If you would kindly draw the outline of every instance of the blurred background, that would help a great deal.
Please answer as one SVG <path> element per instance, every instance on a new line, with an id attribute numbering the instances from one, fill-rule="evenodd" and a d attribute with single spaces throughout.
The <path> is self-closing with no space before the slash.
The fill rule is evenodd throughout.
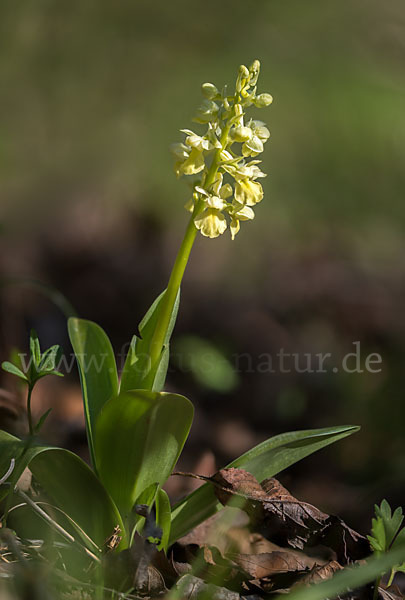
<path id="1" fill-rule="evenodd" d="M 197 239 L 182 290 L 182 302 L 174 339 L 167 389 L 188 395 L 196 407 L 195 424 L 180 467 L 206 475 L 269 436 L 286 431 L 349 423 L 362 425 L 361 432 L 309 458 L 282 474 L 281 480 L 297 497 L 339 514 L 360 530 L 368 530 L 373 504 L 385 497 L 394 505 L 402 504 L 405 486 L 404 403 L 405 189 L 405 6 L 402 0 L 336 2 L 329 0 L 277 0 L 188 2 L 21 0 L 0 5 L 0 176 L 1 360 L 7 359 L 13 347 L 26 352 L 30 327 L 36 328 L 44 347 L 58 342 L 70 353 L 63 312 L 32 279 L 59 289 L 81 316 L 99 322 L 111 337 L 118 359 L 151 302 L 165 286 L 188 218 L 183 206 L 189 197 L 187 183 L 176 181 L 168 145 L 183 138 L 178 129 L 190 126 L 203 81 L 233 85 L 239 64 L 261 59 L 260 90 L 274 95 L 274 105 L 260 112 L 272 134 L 263 157 L 265 199 L 257 208 L 255 221 L 244 224 L 234 243 L 227 233 L 217 240 Z M 63 379 L 42 382 L 33 401 L 38 414 L 53 405 L 44 438 L 86 454 L 78 377 L 75 371 Z M 24 433 L 24 398 L 12 377 L 0 375 L 0 421 L 10 432 Z M 342 373 L 341 357 L 359 348 L 362 373 Z M 306 372 L 306 354 L 313 358 L 320 353 L 332 353 L 323 372 Z M 365 371 L 365 360 L 371 352 L 382 356 L 378 374 Z M 290 360 L 282 370 L 276 355 L 282 350 L 298 356 L 299 371 Z M 169 487 L 173 498 L 182 493 L 185 483 L 171 480 Z"/>

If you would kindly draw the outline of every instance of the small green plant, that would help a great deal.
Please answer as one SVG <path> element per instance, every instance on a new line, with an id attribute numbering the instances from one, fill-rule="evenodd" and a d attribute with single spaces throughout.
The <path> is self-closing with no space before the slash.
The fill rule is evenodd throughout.
<path id="1" fill-rule="evenodd" d="M 172 507 L 162 486 L 171 474 L 186 441 L 193 420 L 193 404 L 184 396 L 164 391 L 169 358 L 170 340 L 179 307 L 181 282 L 194 241 L 199 230 L 204 237 L 214 238 L 224 233 L 228 226 L 233 240 L 240 229 L 240 222 L 254 219 L 254 208 L 263 198 L 263 188 L 257 180 L 265 176 L 257 159 L 270 135 L 265 123 L 247 117 L 250 106 L 261 108 L 271 105 L 272 97 L 266 93 L 257 93 L 260 64 L 256 59 L 249 68 L 243 65 L 239 68 L 234 91 L 220 90 L 210 82 L 202 85 L 204 99 L 196 114 L 195 121 L 206 129 L 200 135 L 186 128 L 184 141 L 173 146 L 176 175 L 191 178 L 191 197 L 186 206 L 191 216 L 166 289 L 153 303 L 140 323 L 138 333 L 133 336 L 120 380 L 111 344 L 105 332 L 95 323 L 74 317 L 69 319 L 68 328 L 80 375 L 91 467 L 74 454 L 64 449 L 43 445 L 36 439 L 29 444 L 3 431 L 0 432 L 0 469 L 5 474 L 12 460 L 17 462 L 11 483 L 12 494 L 19 476 L 27 466 L 60 515 L 64 515 L 64 526 L 76 533 L 83 545 L 97 561 L 106 553 L 106 541 L 114 535 L 116 543 L 107 550 L 117 553 L 131 547 L 136 534 L 142 532 L 146 518 L 136 507 L 147 505 L 149 513 L 153 508 L 160 535 L 153 540 L 162 551 L 207 518 L 223 508 L 216 498 L 211 484 L 207 483 Z M 237 458 L 228 466 L 241 467 L 252 473 L 259 481 L 271 477 L 312 453 L 359 430 L 357 426 L 340 426 L 287 433 L 269 439 Z M 41 354 L 37 336 L 31 335 L 31 366 L 25 370 L 16 364 L 6 363 L 2 367 L 27 383 L 29 392 L 27 412 L 30 438 L 37 433 L 38 427 L 33 425 L 30 407 L 32 388 L 39 378 L 48 374 L 57 374 L 57 346 Z"/>
<path id="2" fill-rule="evenodd" d="M 2 363 L 2 368 L 6 371 L 16 376 L 26 383 L 28 389 L 27 400 L 27 411 L 28 427 L 30 436 L 39 431 L 50 411 L 46 411 L 37 424 L 34 426 L 32 418 L 31 405 L 31 399 L 33 390 L 35 385 L 39 380 L 48 375 L 64 376 L 56 368 L 60 362 L 62 351 L 59 345 L 54 345 L 42 353 L 37 333 L 31 329 L 30 338 L 30 357 L 27 365 L 23 365 L 19 353 L 15 357 L 15 362 L 6 361 Z"/>
<path id="3" fill-rule="evenodd" d="M 402 508 L 398 507 L 393 513 L 388 502 L 384 499 L 379 506 L 375 504 L 375 518 L 372 519 L 372 527 L 371 531 L 372 535 L 367 536 L 374 553 L 377 557 L 392 550 L 396 550 L 405 544 L 405 527 L 401 528 L 404 518 Z M 400 571 L 405 572 L 405 562 L 392 567 L 388 583 L 388 587 L 392 584 L 395 574 Z M 375 588 L 377 591 L 380 579 L 377 579 Z"/>

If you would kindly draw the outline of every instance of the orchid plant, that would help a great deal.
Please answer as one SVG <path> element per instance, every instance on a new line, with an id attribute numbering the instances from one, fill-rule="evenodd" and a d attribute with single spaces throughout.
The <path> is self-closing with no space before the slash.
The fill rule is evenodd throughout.
<path id="1" fill-rule="evenodd" d="M 250 67 L 240 66 L 233 91 L 225 87 L 220 91 L 211 83 L 204 83 L 201 88 L 204 99 L 193 120 L 206 131 L 197 133 L 189 129 L 183 129 L 184 141 L 172 145 L 175 175 L 191 180 L 191 197 L 186 206 L 191 216 L 166 288 L 154 302 L 140 323 L 138 333 L 133 336 L 120 378 L 111 344 L 105 332 L 95 323 L 75 317 L 69 319 L 68 330 L 77 361 L 81 382 L 88 443 L 91 460 L 90 466 L 70 451 L 40 443 L 31 416 L 32 378 L 20 363 L 8 363 L 2 366 L 28 384 L 29 442 L 0 431 L 0 469 L 9 476 L 2 479 L 3 496 L 14 496 L 7 516 L 14 515 L 13 526 L 17 527 L 21 502 L 18 480 L 27 467 L 54 508 L 53 515 L 60 515 L 65 532 L 85 549 L 88 561 L 99 561 L 106 552 L 118 553 L 132 546 L 136 534 L 143 533 L 147 517 L 136 508 L 146 505 L 148 512 L 152 511 L 160 532 L 153 542 L 164 551 L 175 541 L 217 511 L 222 510 L 210 483 L 205 484 L 172 507 L 163 486 L 173 471 L 193 423 L 193 404 L 184 396 L 164 391 L 169 358 L 170 340 L 179 307 L 181 282 L 196 235 L 215 238 L 229 229 L 233 240 L 239 231 L 241 222 L 254 219 L 254 207 L 263 200 L 263 188 L 259 180 L 265 176 L 258 160 L 270 135 L 265 123 L 248 117 L 250 107 L 265 108 L 273 102 L 270 93 L 258 93 L 259 61 L 255 60 Z M 270 477 L 312 453 L 357 431 L 356 426 L 339 426 L 330 428 L 286 433 L 269 439 L 237 458 L 228 466 L 241 467 L 249 471 L 259 480 Z M 31 354 L 38 373 L 57 374 L 56 349 L 48 351 L 52 359 L 44 362 L 36 341 L 31 344 Z M 26 499 L 26 504 L 35 511 L 35 503 Z M 114 536 L 114 544 L 105 543 Z"/>

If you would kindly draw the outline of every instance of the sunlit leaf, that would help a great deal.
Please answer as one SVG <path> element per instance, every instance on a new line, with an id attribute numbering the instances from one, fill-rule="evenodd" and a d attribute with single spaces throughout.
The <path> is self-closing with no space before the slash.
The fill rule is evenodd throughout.
<path id="1" fill-rule="evenodd" d="M 161 485 L 167 480 L 176 462 L 186 440 L 191 426 L 193 415 L 193 405 L 183 396 L 166 393 L 160 393 L 139 390 L 128 392 L 110 400 L 104 407 L 97 422 L 95 437 L 96 458 L 101 479 L 123 515 L 128 515 L 140 493 L 151 484 L 157 483 Z"/>
<path id="2" fill-rule="evenodd" d="M 104 404 L 118 393 L 118 378 L 114 354 L 111 344 L 105 332 L 97 324 L 90 321 L 71 317 L 68 322 L 68 329 L 70 338 L 77 360 L 82 388 L 87 434 L 93 465 L 97 468 L 94 451 L 94 429 L 97 418 Z"/>

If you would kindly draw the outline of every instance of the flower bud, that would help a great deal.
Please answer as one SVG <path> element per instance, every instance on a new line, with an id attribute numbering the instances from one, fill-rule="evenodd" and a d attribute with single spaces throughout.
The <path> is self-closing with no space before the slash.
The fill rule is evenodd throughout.
<path id="1" fill-rule="evenodd" d="M 256 107 L 261 108 L 269 106 L 273 101 L 273 97 L 270 94 L 266 93 L 261 93 L 263 94 L 259 94 L 254 100 L 254 103 Z"/>
<path id="2" fill-rule="evenodd" d="M 206 98 L 210 100 L 214 99 L 219 93 L 219 92 L 215 85 L 207 82 L 202 84 L 201 89 L 202 93 L 205 97 Z"/>
<path id="3" fill-rule="evenodd" d="M 245 65 L 241 65 L 239 68 L 238 78 L 239 77 L 243 79 L 247 79 L 249 76 L 249 71 Z"/>
<path id="4" fill-rule="evenodd" d="M 253 135 L 252 131 L 249 127 L 243 126 L 237 126 L 232 132 L 232 136 L 235 142 L 245 142 L 249 140 L 252 136 Z"/>
<path id="5" fill-rule="evenodd" d="M 249 69 L 250 78 L 249 83 L 253 87 L 257 82 L 260 70 L 260 61 L 256 59 L 252 64 Z"/>
<path id="6" fill-rule="evenodd" d="M 235 116 L 242 116 L 243 114 L 243 109 L 241 104 L 237 103 L 234 107 Z"/>
<path id="7" fill-rule="evenodd" d="M 255 135 L 264 142 L 266 142 L 270 137 L 270 132 L 266 126 L 264 122 L 255 120 L 250 123 L 250 127 L 251 127 Z"/>
<path id="8" fill-rule="evenodd" d="M 251 139 L 244 143 L 242 147 L 242 154 L 245 156 L 256 156 L 260 153 L 263 152 L 264 148 L 263 143 L 258 136 L 254 135 Z"/>
<path id="9" fill-rule="evenodd" d="M 196 121 L 202 123 L 207 123 L 213 120 L 215 120 L 218 114 L 219 108 L 217 104 L 211 100 L 206 99 L 202 102 L 201 106 L 197 109 Z"/>
<path id="10" fill-rule="evenodd" d="M 239 70 L 238 75 L 236 83 L 236 89 L 237 93 L 240 93 L 246 82 L 246 81 L 249 77 L 249 71 L 246 66 L 242 65 L 239 68 Z"/>

